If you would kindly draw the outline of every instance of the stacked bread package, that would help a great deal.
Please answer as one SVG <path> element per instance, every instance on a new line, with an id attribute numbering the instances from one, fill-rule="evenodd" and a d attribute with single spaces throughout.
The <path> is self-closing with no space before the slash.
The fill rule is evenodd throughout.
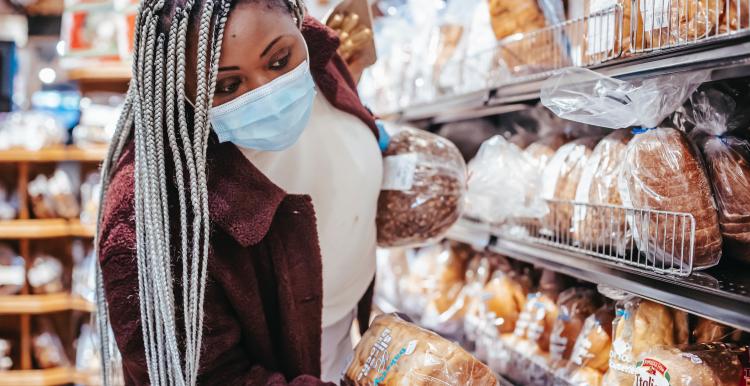
<path id="1" fill-rule="evenodd" d="M 653 347 L 640 355 L 635 368 L 635 385 L 656 385 L 689 386 L 707 385 L 716 386 L 738 386 L 743 375 L 743 367 L 739 357 L 739 350 L 735 347 L 722 344 L 696 344 L 698 345 L 673 347 L 659 346 Z"/>
<path id="2" fill-rule="evenodd" d="M 600 205 L 622 205 L 618 188 L 618 179 L 628 143 L 632 137 L 631 131 L 627 129 L 621 129 L 613 132 L 600 141 L 595 148 L 584 167 L 583 173 L 576 190 L 575 198 L 576 202 Z M 602 247 L 622 254 L 629 243 L 629 231 L 624 210 L 610 207 L 593 207 L 580 205 L 575 211 L 573 217 L 573 226 L 574 240 L 584 248 L 595 248 Z"/>
<path id="3" fill-rule="evenodd" d="M 725 255 L 750 263 L 750 193 L 750 141 L 727 132 L 727 123 L 735 109 L 735 103 L 732 98 L 716 90 L 711 89 L 697 93 L 691 98 L 695 127 L 690 134 L 702 151 L 717 203 L 720 226 L 723 238 Z"/>
<path id="4" fill-rule="evenodd" d="M 549 212 L 543 220 L 545 231 L 549 232 L 559 238 L 567 238 L 571 229 L 571 222 L 574 210 L 573 204 L 567 203 L 576 199 L 576 191 L 586 164 L 600 137 L 584 137 L 561 146 L 543 170 L 541 195 L 543 199 L 555 201 L 549 204 Z"/>
<path id="5" fill-rule="evenodd" d="M 638 249 L 659 266 L 673 266 L 684 270 L 691 262 L 693 269 L 707 268 L 718 264 L 722 251 L 722 242 L 717 211 L 710 184 L 700 156 L 684 133 L 676 129 L 665 127 L 641 131 L 629 142 L 619 182 L 619 190 L 624 206 L 690 214 L 694 220 L 694 252 L 691 259 L 691 238 L 692 220 L 689 216 L 637 212 L 627 217 Z"/>
<path id="6" fill-rule="evenodd" d="M 341 384 L 349 386 L 372 386 L 376 385 L 391 386 L 404 385 L 425 386 L 437 384 L 455 386 L 493 386 L 498 384 L 497 380 L 490 369 L 468 353 L 458 345 L 439 336 L 405 321 L 394 315 L 386 314 L 376 318 L 355 348 L 353 358 L 344 375 Z"/>

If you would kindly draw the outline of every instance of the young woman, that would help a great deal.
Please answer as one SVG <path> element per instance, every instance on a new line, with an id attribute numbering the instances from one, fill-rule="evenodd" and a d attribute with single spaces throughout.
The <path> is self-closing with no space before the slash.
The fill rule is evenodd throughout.
<path id="1" fill-rule="evenodd" d="M 383 171 L 374 119 L 361 104 L 345 64 L 336 53 L 338 41 L 331 30 L 305 16 L 300 0 L 145 0 L 137 19 L 133 75 L 126 104 L 103 169 L 103 193 L 98 232 L 100 330 L 105 341 L 111 324 L 127 384 L 178 385 L 208 384 L 309 385 L 338 380 L 350 350 L 349 331 L 358 308 L 361 326 L 367 327 L 374 271 L 375 211 Z M 105 379 L 110 377 L 110 352 L 104 344 Z"/>

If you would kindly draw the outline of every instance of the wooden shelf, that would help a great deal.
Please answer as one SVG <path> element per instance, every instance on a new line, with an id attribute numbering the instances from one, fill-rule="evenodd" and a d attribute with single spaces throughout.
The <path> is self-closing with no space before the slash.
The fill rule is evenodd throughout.
<path id="1" fill-rule="evenodd" d="M 88 385 L 95 385 L 99 384 L 97 375 L 77 371 L 74 368 L 61 367 L 42 370 L 17 370 L 0 372 L 0 386 L 48 386 L 74 383 Z"/>
<path id="2" fill-rule="evenodd" d="M 76 237 L 93 238 L 95 234 L 95 227 L 92 225 L 83 224 L 78 220 L 52 219 L 35 219 L 31 220 L 16 220 L 0 221 L 0 239 L 38 239 L 64 237 Z"/>
<path id="3" fill-rule="evenodd" d="M 70 69 L 67 73 L 69 79 L 84 82 L 128 82 L 131 77 L 131 66 L 129 63 L 121 62 L 116 62 L 112 63 L 106 63 L 94 64 Z"/>
<path id="4" fill-rule="evenodd" d="M 76 161 L 85 162 L 101 162 L 105 157 L 107 153 L 107 146 L 80 147 L 74 146 L 60 146 L 47 148 L 35 151 L 20 148 L 4 150 L 0 150 L 0 162 L 6 163 L 23 162 L 35 162 L 39 163 L 46 162 Z"/>
<path id="5" fill-rule="evenodd" d="M 12 295 L 0 296 L 0 314 L 40 314 L 58 312 L 70 310 L 89 312 L 94 311 L 95 307 L 92 303 L 86 300 L 67 293 L 60 293 L 56 294 L 24 295 Z"/>

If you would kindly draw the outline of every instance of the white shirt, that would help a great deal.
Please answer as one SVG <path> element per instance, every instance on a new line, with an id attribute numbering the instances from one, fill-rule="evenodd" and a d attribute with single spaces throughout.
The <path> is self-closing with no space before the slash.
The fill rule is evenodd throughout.
<path id="1" fill-rule="evenodd" d="M 347 316 L 355 307 L 367 289 L 375 272 L 376 227 L 375 220 L 382 177 L 382 158 L 377 141 L 371 130 L 359 119 L 332 106 L 319 91 L 314 100 L 310 121 L 298 140 L 291 148 L 278 152 L 269 152 L 241 149 L 244 155 L 260 170 L 276 184 L 290 194 L 307 194 L 311 196 L 317 219 L 317 227 L 322 256 L 323 270 L 323 302 L 322 327 L 327 327 Z"/>

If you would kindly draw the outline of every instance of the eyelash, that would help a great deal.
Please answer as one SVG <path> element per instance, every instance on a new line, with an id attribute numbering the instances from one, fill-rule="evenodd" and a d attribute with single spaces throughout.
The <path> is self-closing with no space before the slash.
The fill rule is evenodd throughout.
<path id="1" fill-rule="evenodd" d="M 239 86 L 240 81 L 235 81 L 228 84 L 217 86 L 216 94 L 220 94 L 229 95 L 235 92 Z M 269 69 L 273 71 L 280 71 L 284 69 L 287 65 L 290 59 L 291 53 L 287 53 L 285 56 L 273 62 L 269 65 Z"/>

